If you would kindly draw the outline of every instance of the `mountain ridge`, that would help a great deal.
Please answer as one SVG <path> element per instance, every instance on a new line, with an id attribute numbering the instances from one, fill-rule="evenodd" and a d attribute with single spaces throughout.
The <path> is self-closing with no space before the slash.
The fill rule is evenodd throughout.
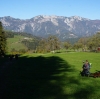
<path id="1" fill-rule="evenodd" d="M 74 38 L 85 36 L 90 36 L 94 34 L 99 31 L 100 31 L 100 20 L 93 20 L 86 18 L 85 18 L 78 16 L 74 16 L 68 17 L 64 16 L 60 16 L 52 15 L 54 16 L 46 15 L 39 15 L 32 18 L 28 19 L 22 19 L 10 17 L 11 16 L 0 17 L 0 21 L 2 22 L 4 29 L 9 30 L 11 30 L 17 32 L 25 32 L 30 33 L 36 36 L 44 37 L 48 37 L 50 35 L 55 35 L 61 39 Z"/>

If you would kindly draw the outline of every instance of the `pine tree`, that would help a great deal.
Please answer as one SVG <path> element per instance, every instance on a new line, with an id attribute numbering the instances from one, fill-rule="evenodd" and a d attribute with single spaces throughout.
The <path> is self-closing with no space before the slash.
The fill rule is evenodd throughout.
<path id="1" fill-rule="evenodd" d="M 0 56 L 5 54 L 6 52 L 6 36 L 4 30 L 3 32 L 2 22 L 0 22 Z"/>

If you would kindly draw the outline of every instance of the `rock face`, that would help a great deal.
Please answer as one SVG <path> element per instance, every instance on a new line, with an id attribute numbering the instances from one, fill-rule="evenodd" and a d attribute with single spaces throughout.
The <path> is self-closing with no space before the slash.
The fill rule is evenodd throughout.
<path id="1" fill-rule="evenodd" d="M 32 17 L 34 18 L 24 20 L 20 19 L 13 18 L 9 16 L 4 17 L 0 17 L 0 21 L 2 22 L 4 29 L 9 30 L 11 30 L 17 32 L 25 32 L 30 33 L 36 36 L 45 37 L 47 37 L 49 35 L 55 35 L 61 39 L 71 38 L 75 38 L 83 36 L 90 36 L 94 34 L 99 31 L 100 31 L 100 20 L 93 20 L 85 18 L 84 18 L 77 16 L 68 17 L 60 16 L 50 16 L 38 15 L 40 16 Z"/>

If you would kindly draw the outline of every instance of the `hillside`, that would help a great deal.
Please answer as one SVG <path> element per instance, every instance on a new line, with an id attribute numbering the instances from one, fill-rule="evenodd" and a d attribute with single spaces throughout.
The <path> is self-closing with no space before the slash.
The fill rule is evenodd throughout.
<path id="1" fill-rule="evenodd" d="M 34 47 L 34 43 L 38 42 L 41 38 L 34 36 L 30 34 L 17 32 L 6 31 L 7 41 L 7 51 L 10 52 L 17 50 L 15 51 L 24 50 L 24 51 L 32 48 L 34 49 L 35 45 Z"/>
<path id="2" fill-rule="evenodd" d="M 14 38 L 7 38 L 7 45 L 8 51 L 10 51 L 14 49 L 17 50 L 23 49 L 27 50 L 27 47 L 23 44 L 21 42 L 25 37 L 24 36 L 16 35 L 15 34 Z"/>

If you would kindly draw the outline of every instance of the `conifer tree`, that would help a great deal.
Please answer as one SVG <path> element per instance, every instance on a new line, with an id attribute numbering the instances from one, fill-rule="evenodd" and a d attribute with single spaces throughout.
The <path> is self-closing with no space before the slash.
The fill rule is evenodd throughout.
<path id="1" fill-rule="evenodd" d="M 0 56 L 5 54 L 6 52 L 6 36 L 4 30 L 3 32 L 2 22 L 0 22 Z"/>

